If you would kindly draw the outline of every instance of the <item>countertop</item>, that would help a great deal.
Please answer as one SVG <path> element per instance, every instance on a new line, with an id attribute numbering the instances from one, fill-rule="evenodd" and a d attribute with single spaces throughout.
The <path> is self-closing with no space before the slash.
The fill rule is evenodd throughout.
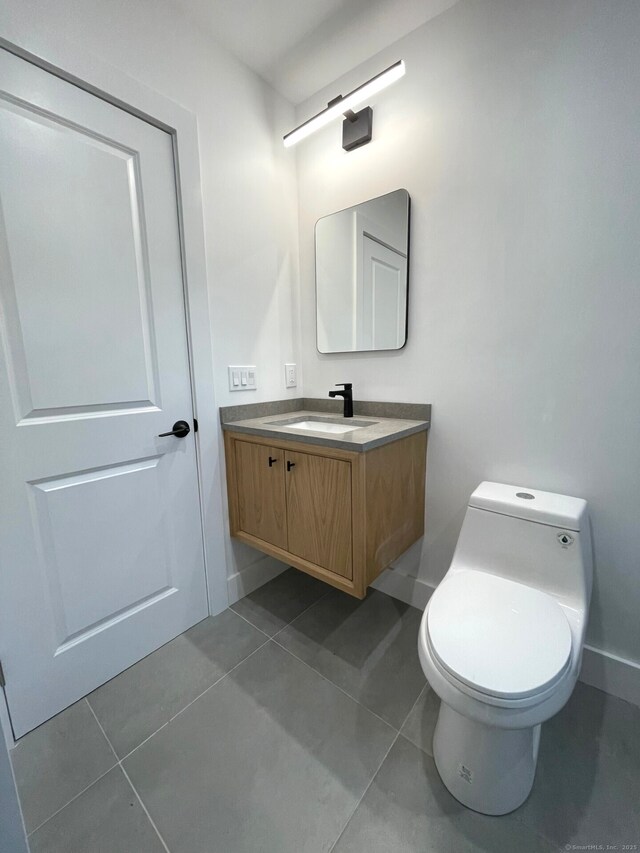
<path id="1" fill-rule="evenodd" d="M 364 452 L 419 432 L 428 430 L 430 424 L 429 420 L 417 420 L 385 417 L 356 415 L 353 419 L 346 419 L 338 415 L 330 415 L 326 411 L 298 410 L 293 408 L 288 412 L 232 421 L 223 421 L 222 426 L 224 430 L 267 437 L 279 438 L 311 445 L 319 445 L 360 452 Z M 350 423 L 363 425 L 351 432 L 333 436 L 320 432 L 296 429 L 294 425 L 286 422 L 293 420 L 299 421 L 311 418 L 327 422 L 345 424 Z"/>

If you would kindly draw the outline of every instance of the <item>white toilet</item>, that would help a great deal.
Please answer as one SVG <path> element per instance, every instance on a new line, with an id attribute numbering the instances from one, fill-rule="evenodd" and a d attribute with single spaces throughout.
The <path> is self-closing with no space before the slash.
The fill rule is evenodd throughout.
<path id="1" fill-rule="evenodd" d="M 442 700 L 433 741 L 435 763 L 445 786 L 461 803 L 481 813 L 496 815 L 508 813 L 523 803 L 533 787 L 541 724 L 559 711 L 572 693 L 580 668 L 592 583 L 591 537 L 586 502 L 582 499 L 483 481 L 470 499 L 451 566 L 429 601 L 422 619 L 418 643 L 420 661 L 429 683 Z"/>

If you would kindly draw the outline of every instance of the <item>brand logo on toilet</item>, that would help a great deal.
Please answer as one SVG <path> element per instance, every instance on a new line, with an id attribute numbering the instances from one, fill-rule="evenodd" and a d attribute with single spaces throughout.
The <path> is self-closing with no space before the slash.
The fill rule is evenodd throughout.
<path id="1" fill-rule="evenodd" d="M 458 766 L 458 772 L 460 777 L 465 781 L 471 785 L 473 781 L 473 772 L 467 767 L 463 764 L 461 762 Z"/>
<path id="2" fill-rule="evenodd" d="M 573 543 L 574 539 L 572 535 L 566 532 L 562 532 L 557 534 L 557 539 L 561 546 L 565 549 L 569 548 Z"/>

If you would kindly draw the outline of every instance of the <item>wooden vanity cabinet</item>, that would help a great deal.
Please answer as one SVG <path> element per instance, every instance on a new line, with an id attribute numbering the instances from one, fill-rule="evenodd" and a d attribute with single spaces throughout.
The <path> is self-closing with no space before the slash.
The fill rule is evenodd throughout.
<path id="1" fill-rule="evenodd" d="M 250 545 L 361 599 L 371 582 L 397 557 L 423 535 L 427 433 L 421 432 L 368 451 L 360 452 L 227 431 L 224 435 L 231 535 Z"/>
<path id="2" fill-rule="evenodd" d="M 234 445 L 238 528 L 246 533 L 286 550 L 288 541 L 284 470 L 284 453 L 281 449 L 245 441 L 236 441 Z"/>
<path id="3" fill-rule="evenodd" d="M 288 529 L 288 550 L 294 555 L 342 577 L 352 580 L 353 575 L 351 462 L 308 453 L 286 451 L 286 498 Z"/>

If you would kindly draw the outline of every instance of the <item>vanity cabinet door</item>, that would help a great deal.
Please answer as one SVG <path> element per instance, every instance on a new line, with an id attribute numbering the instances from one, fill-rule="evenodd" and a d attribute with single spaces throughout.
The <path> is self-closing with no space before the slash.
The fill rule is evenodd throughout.
<path id="1" fill-rule="evenodd" d="M 283 549 L 287 549 L 287 527 L 284 473 L 285 463 L 285 452 L 281 449 L 244 441 L 235 441 L 235 455 L 237 484 L 237 502 L 239 529 Z"/>
<path id="2" fill-rule="evenodd" d="M 343 577 L 352 579 L 352 509 L 351 466 L 349 462 L 312 454 L 287 451 L 285 455 L 286 467 L 286 495 L 288 530 L 288 550 L 293 554 Z"/>

